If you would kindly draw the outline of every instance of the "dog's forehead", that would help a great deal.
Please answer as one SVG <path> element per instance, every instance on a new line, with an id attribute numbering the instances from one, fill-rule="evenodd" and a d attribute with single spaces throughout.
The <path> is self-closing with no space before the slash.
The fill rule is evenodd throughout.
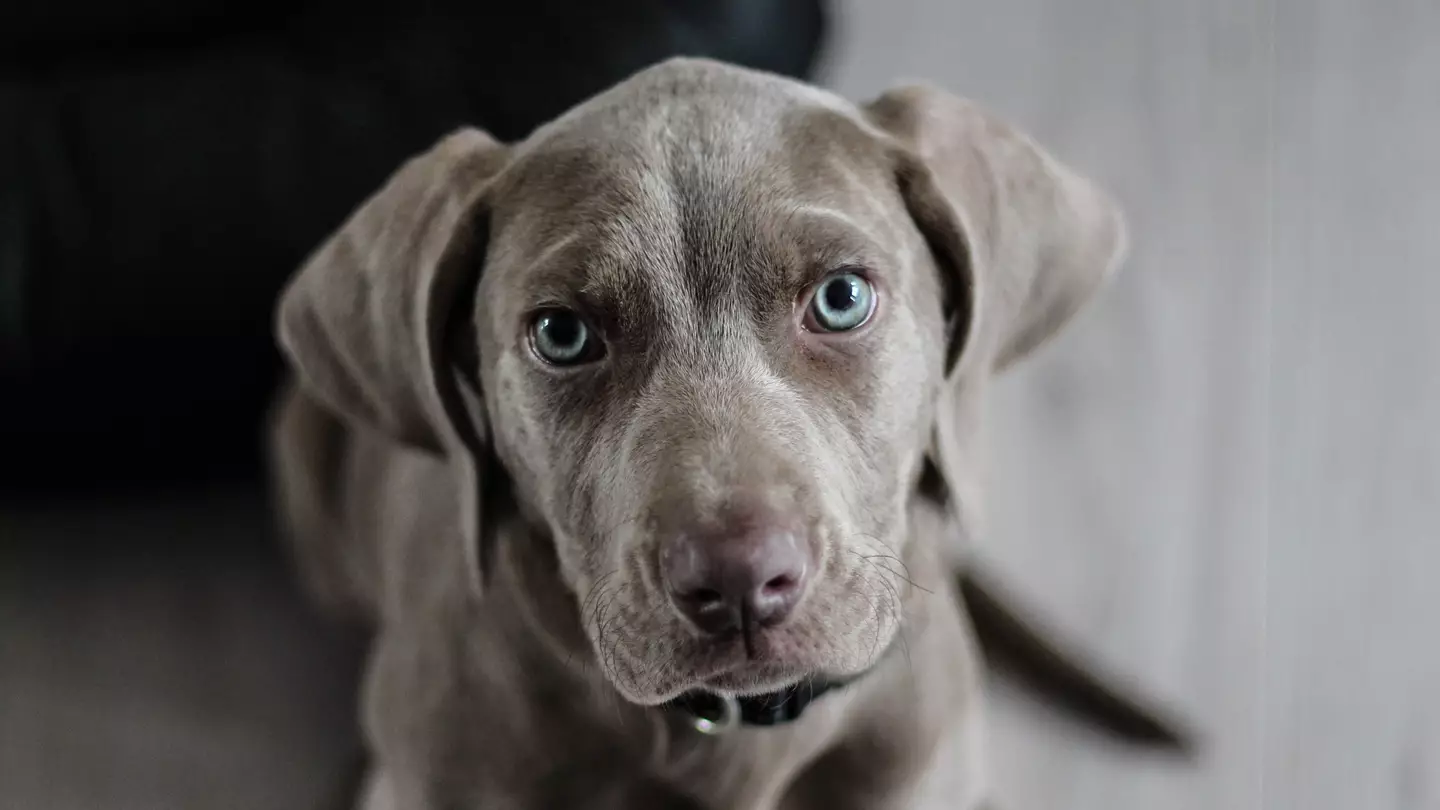
<path id="1" fill-rule="evenodd" d="M 859 123 L 855 107 L 833 93 L 788 78 L 701 59 L 676 58 L 640 72 L 574 108 L 538 130 L 519 147 L 519 156 L 578 144 L 623 145 L 640 149 L 672 145 L 678 140 L 697 148 L 749 145 L 760 147 L 799 117 L 819 116 Z"/>
<path id="2" fill-rule="evenodd" d="M 702 296 L 721 285 L 740 283 L 781 288 L 797 281 L 774 272 L 804 273 L 808 267 L 865 262 L 894 242 L 893 205 L 882 180 L 883 152 L 852 106 L 828 93 L 777 77 L 691 60 L 680 60 L 643 73 L 555 121 L 520 146 L 497 189 L 494 226 L 512 267 L 523 267 L 524 280 L 538 290 L 578 287 L 617 297 L 629 289 L 667 284 Z"/>

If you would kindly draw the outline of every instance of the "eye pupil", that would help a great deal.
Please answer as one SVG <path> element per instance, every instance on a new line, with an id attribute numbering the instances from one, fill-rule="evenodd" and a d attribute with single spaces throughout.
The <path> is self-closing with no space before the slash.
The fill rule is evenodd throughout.
<path id="1" fill-rule="evenodd" d="M 844 311 L 854 306 L 859 300 L 858 279 L 852 276 L 833 279 L 826 284 L 822 293 L 827 307 L 832 310 Z"/>
<path id="2" fill-rule="evenodd" d="M 592 344 L 590 332 L 584 321 L 575 313 L 561 310 L 542 313 L 533 323 L 531 335 L 535 352 L 545 361 L 558 365 L 579 363 L 590 358 Z"/>
<path id="3" fill-rule="evenodd" d="M 869 319 L 874 303 L 874 290 L 865 278 L 855 273 L 845 273 L 828 278 L 815 293 L 807 319 L 807 326 L 812 329 L 834 332 L 853 330 L 863 324 Z"/>
<path id="4" fill-rule="evenodd" d="M 578 320 L 572 316 L 558 315 L 554 315 L 545 317 L 540 328 L 545 331 L 550 342 L 557 346 L 570 346 L 578 342 L 583 338 L 582 329 Z"/>

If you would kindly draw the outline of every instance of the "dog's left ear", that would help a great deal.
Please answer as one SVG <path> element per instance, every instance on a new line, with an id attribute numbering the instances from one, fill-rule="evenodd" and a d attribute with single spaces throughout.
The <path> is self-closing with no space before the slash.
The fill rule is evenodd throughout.
<path id="1" fill-rule="evenodd" d="M 933 88 L 920 86 L 892 90 L 866 107 L 865 116 L 886 133 L 907 209 L 928 243 L 948 289 L 950 332 L 946 366 L 947 380 L 938 403 L 930 457 L 945 486 L 933 492 L 945 501 L 957 524 L 950 552 L 964 572 L 960 577 L 962 596 L 987 653 L 1008 657 L 1065 704 L 1130 739 L 1184 749 L 1193 739 L 1182 725 L 1083 661 L 1082 657 L 1036 628 L 1027 610 L 1019 609 L 966 559 L 972 537 L 983 530 L 981 422 L 988 378 L 1030 353 L 1058 331 L 1090 299 L 1123 259 L 1128 245 L 1119 207 L 1093 184 L 1070 170 L 1013 127 L 972 103 Z"/>
<path id="2" fill-rule="evenodd" d="M 483 268 L 487 235 L 484 193 L 507 159 L 506 148 L 482 131 L 466 129 L 451 134 L 404 165 L 308 260 L 283 291 L 277 314 L 278 340 L 304 392 L 360 430 L 377 431 L 415 450 L 445 458 L 459 487 L 465 557 L 478 584 L 482 554 L 479 548 L 484 435 L 483 413 L 470 414 L 461 385 L 465 371 L 453 351 L 461 328 L 474 320 L 475 312 L 462 312 Z"/>
<path id="3" fill-rule="evenodd" d="M 1068 169 L 1011 126 L 972 103 L 935 88 L 915 85 L 890 91 L 867 106 L 866 115 L 894 138 L 900 179 L 907 206 L 941 262 L 950 287 L 955 324 L 949 362 L 974 363 L 993 371 L 1002 370 L 1044 342 L 1077 312 L 1123 259 L 1128 242 L 1119 207 L 1093 184 Z"/>
<path id="4" fill-rule="evenodd" d="M 937 407 L 930 457 L 945 485 L 941 493 L 957 521 L 955 554 L 963 557 L 974 535 L 983 531 L 981 426 L 985 391 L 989 378 L 1035 349 L 1070 319 L 1121 262 L 1127 247 L 1125 225 L 1117 205 L 1090 182 L 1056 161 L 1025 135 L 973 103 L 928 86 L 912 86 L 891 90 L 865 107 L 864 116 L 883 131 L 907 209 L 929 245 L 947 290 L 948 348 L 946 358 L 947 381 Z"/>

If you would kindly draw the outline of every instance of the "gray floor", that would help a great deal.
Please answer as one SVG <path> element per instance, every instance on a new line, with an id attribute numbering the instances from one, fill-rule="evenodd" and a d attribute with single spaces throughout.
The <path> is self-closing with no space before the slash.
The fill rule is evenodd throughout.
<path id="1" fill-rule="evenodd" d="M 1023 585 L 1058 626 L 1201 719 L 1210 747 L 1194 769 L 1104 745 L 1000 688 L 996 694 L 995 762 L 1005 810 L 1288 810 L 1435 810 L 1440 807 L 1440 629 L 1440 417 L 1440 49 L 1440 5 L 1433 0 L 1004 0 L 849 0 L 829 72 L 831 84 L 860 99 L 903 77 L 933 79 L 1004 111 L 1071 162 L 1106 182 L 1127 205 L 1135 247 L 1128 269 L 1072 331 L 1001 386 L 993 412 L 991 527 L 983 552 Z M 35 559 L 0 558 L 0 807 L 19 810 L 309 808 L 326 785 L 352 698 L 335 665 L 346 653 L 306 619 L 265 554 L 208 554 L 215 536 L 264 532 L 259 502 L 241 497 L 155 515 L 121 506 L 83 510 L 65 521 L 0 510 L 0 534 L 87 539 Z M 135 536 L 166 535 L 172 548 L 138 560 L 120 553 Z"/>
<path id="2" fill-rule="evenodd" d="M 1113 188 L 1129 210 L 1135 249 L 1125 273 L 1078 326 L 1005 384 L 993 409 L 991 529 L 984 552 L 1046 606 L 1051 619 L 1201 718 L 1210 739 L 1208 758 L 1195 770 L 1097 746 L 1002 693 L 995 732 L 1000 783 L 1008 808 L 1128 808 L 1433 810 L 1440 807 L 1440 241 L 1440 5 L 1433 0 L 1009 0 L 999 4 L 940 0 L 851 0 L 848 24 L 831 66 L 832 83 L 862 98 L 903 77 L 931 79 L 1004 110 L 1058 152 Z"/>
<path id="3" fill-rule="evenodd" d="M 312 615 L 294 591 L 270 532 L 262 500 L 256 495 L 225 494 L 164 500 L 0 507 L 0 810 L 317 810 L 343 779 L 354 717 L 354 644 Z"/>

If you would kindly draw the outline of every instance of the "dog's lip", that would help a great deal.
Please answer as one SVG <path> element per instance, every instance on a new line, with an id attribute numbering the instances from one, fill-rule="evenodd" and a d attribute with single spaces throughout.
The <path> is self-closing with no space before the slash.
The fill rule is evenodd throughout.
<path id="1" fill-rule="evenodd" d="M 753 663 L 708 667 L 670 684 L 669 688 L 644 698 L 632 698 L 645 705 L 663 704 L 690 692 L 703 691 L 728 697 L 742 698 L 763 695 L 789 688 L 808 679 L 821 679 L 823 675 L 813 670 L 799 666 L 785 667 L 770 665 L 757 665 Z"/>
<path id="2" fill-rule="evenodd" d="M 822 677 L 816 673 L 810 673 L 791 669 L 779 670 L 773 673 L 754 673 L 746 666 L 703 679 L 696 686 L 718 694 L 734 697 L 747 697 L 767 694 L 783 690 L 809 679 Z"/>
<path id="3" fill-rule="evenodd" d="M 738 697 L 767 694 L 793 685 L 806 679 L 822 677 L 812 663 L 767 655 L 756 660 L 742 655 L 727 657 L 695 673 L 690 679 L 690 687 Z"/>

